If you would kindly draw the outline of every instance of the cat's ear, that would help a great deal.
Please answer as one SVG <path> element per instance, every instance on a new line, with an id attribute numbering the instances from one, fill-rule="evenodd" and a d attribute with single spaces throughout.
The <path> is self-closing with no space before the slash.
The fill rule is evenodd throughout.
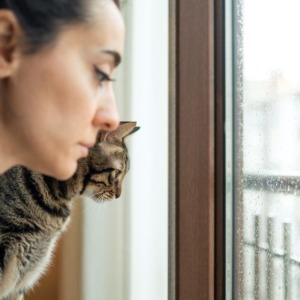
<path id="1" fill-rule="evenodd" d="M 114 131 L 110 133 L 120 139 L 123 139 L 131 134 L 132 134 L 140 129 L 140 127 L 136 126 L 136 122 L 120 122 L 120 124 L 118 128 Z"/>
<path id="2" fill-rule="evenodd" d="M 98 133 L 97 137 L 97 141 L 98 143 L 105 142 L 109 136 L 114 137 L 115 137 L 121 140 L 128 136 L 128 135 L 132 134 L 140 129 L 140 127 L 136 126 L 136 122 L 120 122 L 120 124 L 118 128 L 116 130 L 112 131 L 108 131 L 100 130 Z"/>
<path id="3" fill-rule="evenodd" d="M 97 143 L 105 142 L 107 138 L 109 132 L 107 131 L 101 130 L 98 132 L 97 139 Z"/>

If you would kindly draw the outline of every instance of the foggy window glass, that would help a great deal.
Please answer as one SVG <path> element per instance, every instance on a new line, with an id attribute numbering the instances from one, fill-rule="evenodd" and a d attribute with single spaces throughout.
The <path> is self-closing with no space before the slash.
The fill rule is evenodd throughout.
<path id="1" fill-rule="evenodd" d="M 231 27 L 233 47 L 226 50 L 231 52 L 231 61 L 227 61 L 227 68 L 231 68 L 232 80 L 232 95 L 226 99 L 232 103 L 231 111 L 226 115 L 231 117 L 231 135 L 232 148 L 227 148 L 227 153 L 231 160 L 233 181 L 231 183 L 234 216 L 232 224 L 233 242 L 232 253 L 233 292 L 236 299 L 300 299 L 300 128 L 300 42 L 299 37 L 300 19 L 298 15 L 300 10 L 300 2 L 296 0 L 234 0 L 232 4 L 233 23 Z"/>

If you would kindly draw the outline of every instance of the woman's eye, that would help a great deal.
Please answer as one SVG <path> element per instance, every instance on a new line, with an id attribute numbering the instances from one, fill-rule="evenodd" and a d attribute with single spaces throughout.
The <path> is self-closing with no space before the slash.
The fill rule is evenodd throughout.
<path id="1" fill-rule="evenodd" d="M 95 69 L 95 73 L 100 83 L 102 83 L 106 81 L 114 81 L 114 79 L 110 78 L 109 75 L 96 67 L 93 69 Z"/>

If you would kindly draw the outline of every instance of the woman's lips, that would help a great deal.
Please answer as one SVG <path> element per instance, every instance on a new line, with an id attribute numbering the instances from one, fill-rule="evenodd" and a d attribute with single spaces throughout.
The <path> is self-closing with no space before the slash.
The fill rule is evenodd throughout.
<path id="1" fill-rule="evenodd" d="M 79 145 L 81 149 L 82 155 L 82 157 L 87 157 L 89 152 L 89 150 L 92 146 L 93 145 L 89 144 L 80 143 Z"/>
<path id="2" fill-rule="evenodd" d="M 80 143 L 80 145 L 89 149 L 93 147 L 94 145 L 94 143 Z"/>

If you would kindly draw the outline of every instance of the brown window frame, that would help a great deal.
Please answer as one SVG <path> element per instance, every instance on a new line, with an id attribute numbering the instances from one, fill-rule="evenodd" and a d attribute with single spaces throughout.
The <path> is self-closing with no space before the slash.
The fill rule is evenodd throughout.
<path id="1" fill-rule="evenodd" d="M 224 15 L 223 11 L 224 2 L 220 0 L 170 0 L 170 168 L 169 245 L 169 298 L 178 300 L 221 299 L 225 298 L 224 281 L 225 272 L 224 251 L 224 157 L 225 153 L 224 146 L 224 41 Z"/>

